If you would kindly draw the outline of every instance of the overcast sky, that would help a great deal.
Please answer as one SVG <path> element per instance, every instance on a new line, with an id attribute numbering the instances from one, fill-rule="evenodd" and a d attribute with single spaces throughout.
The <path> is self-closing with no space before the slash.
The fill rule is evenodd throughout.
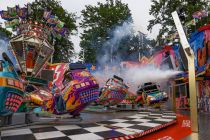
<path id="1" fill-rule="evenodd" d="M 157 36 L 157 35 L 160 27 L 156 26 L 153 30 L 152 33 L 148 32 L 147 29 L 148 21 L 153 18 L 151 17 L 153 16 L 149 15 L 149 11 L 151 4 L 151 0 L 122 0 L 122 2 L 127 3 L 131 11 L 134 22 L 134 23 L 136 30 L 142 31 L 143 32 L 149 36 L 147 37 L 154 38 Z M 90 4 L 92 5 L 96 5 L 98 1 L 103 2 L 105 2 L 105 0 L 61 0 L 62 6 L 68 11 L 77 13 L 78 17 L 80 15 L 80 11 L 86 7 L 84 6 Z M 29 2 L 35 1 L 33 0 L 0 0 L 0 10 L 6 10 L 7 6 L 12 7 L 19 3 L 20 7 Z M 76 36 L 72 37 L 72 40 L 75 46 L 75 51 L 78 52 L 79 52 L 80 49 L 79 44 L 79 34 Z M 3 22 L 1 19 L 0 22 Z"/>

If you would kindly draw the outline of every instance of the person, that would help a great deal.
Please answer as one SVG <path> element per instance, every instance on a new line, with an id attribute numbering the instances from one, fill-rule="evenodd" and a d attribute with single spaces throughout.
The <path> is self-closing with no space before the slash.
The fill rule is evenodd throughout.
<path id="1" fill-rule="evenodd" d="M 26 78 L 26 73 L 25 72 L 21 72 L 20 75 L 20 81 L 23 85 L 23 87 L 25 87 L 26 89 L 26 87 L 29 83 Z"/>
<path id="2" fill-rule="evenodd" d="M 31 49 L 29 48 L 26 58 L 27 62 L 26 60 L 26 67 L 32 69 L 34 66 L 35 61 L 34 63 L 33 49 Z"/>
<path id="3" fill-rule="evenodd" d="M 61 90 L 57 87 L 55 83 L 51 83 L 50 86 L 51 84 L 51 90 L 54 97 L 55 104 L 55 108 L 56 112 L 60 113 L 64 112 L 65 108 L 65 104 L 63 98 L 61 94 Z"/>

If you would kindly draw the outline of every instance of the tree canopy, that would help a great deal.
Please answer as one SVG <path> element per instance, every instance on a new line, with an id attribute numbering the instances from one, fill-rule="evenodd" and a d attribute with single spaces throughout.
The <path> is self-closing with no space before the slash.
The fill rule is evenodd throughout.
<path id="1" fill-rule="evenodd" d="M 158 35 L 157 40 L 162 40 L 162 36 L 166 34 L 167 35 L 169 35 L 175 31 L 175 25 L 172 17 L 171 14 L 173 12 L 176 10 L 180 10 L 181 11 L 184 18 L 182 20 L 183 25 L 184 25 L 188 22 L 193 19 L 192 14 L 197 11 L 202 10 L 204 9 L 206 5 L 207 5 L 205 1 L 197 0 L 152 0 L 152 3 L 149 14 L 153 16 L 154 18 L 149 21 L 148 30 L 152 30 L 152 28 L 156 25 L 161 25 L 161 28 Z M 189 32 L 187 33 L 190 33 L 194 27 L 190 26 L 192 27 L 189 27 Z"/>
<path id="2" fill-rule="evenodd" d="M 12 33 L 6 29 L 1 26 L 0 27 L 0 32 L 1 32 L 7 37 L 11 37 Z"/>
<path id="3" fill-rule="evenodd" d="M 59 41 L 59 39 L 55 39 L 54 46 L 55 51 L 53 57 L 53 62 L 59 62 L 64 61 L 69 62 L 69 61 L 73 54 L 74 50 L 72 41 L 70 40 L 70 36 L 73 35 L 74 32 L 77 31 L 76 20 L 77 18 L 75 14 L 74 13 L 70 13 L 64 9 L 61 5 L 61 2 L 56 0 L 34 0 L 36 1 L 32 2 L 32 14 L 27 18 L 34 20 L 42 21 L 43 17 L 44 10 L 51 10 L 53 15 L 56 15 L 59 19 L 60 20 L 65 23 L 65 27 L 68 29 L 69 33 L 68 37 L 66 38 L 62 37 Z"/>
<path id="4" fill-rule="evenodd" d="M 31 9 L 32 9 L 30 14 L 26 17 L 26 20 L 31 21 L 37 21 L 45 25 L 47 23 L 46 22 L 43 17 L 44 11 L 46 10 L 51 11 L 51 14 L 57 16 L 60 21 L 64 22 L 64 25 L 68 32 L 67 36 L 63 37 L 63 36 L 59 39 L 52 36 L 50 42 L 50 43 L 54 45 L 55 52 L 54 53 L 53 58 L 53 62 L 70 61 L 70 57 L 71 58 L 74 51 L 73 44 L 71 40 L 70 41 L 70 36 L 74 34 L 77 30 L 76 21 L 77 18 L 75 14 L 74 13 L 70 13 L 63 8 L 60 1 L 56 0 L 35 0 L 30 4 Z M 11 35 L 11 33 L 7 30 L 4 28 L 0 27 L 0 31 L 4 32 L 9 38 Z"/>
<path id="5" fill-rule="evenodd" d="M 83 58 L 83 54 L 85 55 L 84 58 L 85 58 L 85 62 L 96 63 L 96 55 L 97 51 L 101 48 L 103 43 L 110 38 L 109 36 L 109 32 L 117 26 L 120 25 L 131 17 L 131 14 L 127 4 L 123 3 L 119 0 L 106 0 L 106 2 L 104 3 L 98 2 L 96 6 L 90 5 L 86 5 L 84 10 L 82 10 L 82 18 L 83 18 L 80 24 L 80 27 L 82 27 L 84 31 L 81 36 L 81 39 L 80 46 L 84 51 L 85 52 L 81 51 L 80 56 L 80 58 Z M 128 22 L 132 22 L 132 18 L 131 20 Z"/>

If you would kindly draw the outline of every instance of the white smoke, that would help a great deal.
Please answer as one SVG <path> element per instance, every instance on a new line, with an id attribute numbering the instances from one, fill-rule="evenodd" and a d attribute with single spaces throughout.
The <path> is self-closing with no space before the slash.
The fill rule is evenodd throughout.
<path id="1" fill-rule="evenodd" d="M 134 35 L 134 25 L 131 23 L 127 21 L 126 21 L 120 26 L 118 26 L 113 29 L 114 30 L 109 31 L 109 37 L 106 39 L 108 39 L 102 46 L 102 47 L 98 53 L 97 58 L 97 62 L 101 65 L 103 65 L 107 63 L 108 62 L 114 64 L 112 63 L 117 63 L 121 60 L 119 56 L 113 56 L 114 52 L 116 52 L 118 50 L 119 46 L 120 43 L 123 38 L 127 36 L 131 36 Z M 112 56 L 112 58 L 114 57 L 115 62 L 110 62 Z"/>
<path id="2" fill-rule="evenodd" d="M 114 30 L 110 31 L 111 36 L 103 45 L 99 55 L 98 54 L 97 61 L 101 67 L 101 69 L 97 70 L 94 74 L 94 75 L 99 83 L 100 87 L 103 87 L 105 83 L 108 79 L 113 77 L 113 75 L 115 75 L 119 76 L 124 79 L 124 83 L 128 85 L 129 89 L 132 93 L 136 93 L 138 86 L 147 82 L 157 82 L 159 85 L 161 82 L 165 82 L 174 76 L 180 73 L 179 71 L 170 70 L 165 68 L 166 69 L 163 69 L 157 68 L 153 66 L 132 67 L 122 68 L 120 65 L 121 60 L 119 56 L 114 56 L 115 57 L 114 62 L 110 62 L 113 52 L 118 50 L 119 46 L 120 43 L 123 38 L 127 36 L 132 36 L 139 31 L 135 31 L 133 24 L 127 21 L 125 21 L 121 26 L 117 26 Z"/>
<path id="3" fill-rule="evenodd" d="M 97 71 L 94 75 L 99 82 L 100 86 L 103 87 L 106 81 L 107 80 L 115 75 L 119 76 L 124 79 L 125 85 L 126 83 L 129 87 L 129 91 L 133 93 L 135 93 L 137 90 L 138 86 L 143 84 L 147 82 L 155 82 L 159 84 L 166 81 L 180 73 L 180 71 L 169 70 L 165 69 L 165 70 L 151 66 L 145 66 L 143 67 L 136 67 L 126 68 L 114 70 L 110 69 L 107 71 Z"/>
<path id="4" fill-rule="evenodd" d="M 130 68 L 126 69 L 122 76 L 126 79 L 131 82 L 131 81 L 140 84 L 142 84 L 146 82 L 159 82 L 167 80 L 172 77 L 180 73 L 180 71 L 168 70 L 165 69 L 165 70 L 157 68 L 150 66 L 144 66 L 146 67 L 136 68 Z"/>

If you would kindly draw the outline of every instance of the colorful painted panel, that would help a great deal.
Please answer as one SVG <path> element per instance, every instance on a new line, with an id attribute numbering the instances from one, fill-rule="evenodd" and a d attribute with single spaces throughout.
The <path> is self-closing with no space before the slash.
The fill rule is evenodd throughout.
<path id="1" fill-rule="evenodd" d="M 66 71 L 68 68 L 68 64 L 64 63 L 59 63 L 57 64 L 51 64 L 49 67 L 49 69 L 54 70 L 54 77 L 53 84 L 54 84 L 60 89 L 64 88 L 63 87 L 63 82 L 62 84 L 64 76 L 64 75 Z"/>
<path id="2" fill-rule="evenodd" d="M 200 111 L 206 112 L 210 112 L 210 97 L 209 99 L 210 95 L 210 81 L 199 81 L 198 84 L 199 82 L 199 86 L 198 90 L 199 88 L 198 103 L 198 107 Z"/>
<path id="3" fill-rule="evenodd" d="M 114 76 L 114 77 L 109 79 L 106 83 L 105 85 L 101 90 L 101 94 L 98 100 L 98 103 L 104 105 L 115 105 L 119 103 L 124 100 L 128 92 L 128 89 L 127 85 L 124 84 L 123 81 L 120 77 Z"/>
<path id="4" fill-rule="evenodd" d="M 15 72 L 13 67 L 6 61 L 1 60 L 0 63 L 0 116 L 5 116 L 10 115 L 17 111 L 23 100 L 24 92 L 23 93 L 24 88 L 23 85 L 19 79 L 17 79 L 17 77 L 16 72 Z"/>
<path id="5" fill-rule="evenodd" d="M 191 37 L 190 44 L 190 45 L 193 50 L 195 54 L 195 65 L 196 67 L 200 67 L 206 64 L 207 60 L 206 46 L 204 46 L 204 36 L 205 32 L 203 30 L 202 32 L 198 32 L 192 35 L 194 36 Z"/>
<path id="6" fill-rule="evenodd" d="M 139 95 L 139 98 L 138 96 L 137 102 L 138 102 L 142 101 L 141 102 L 146 104 L 150 106 L 150 105 L 155 107 L 159 107 L 160 105 L 160 103 L 162 103 L 168 100 L 168 94 L 160 90 L 158 85 L 155 83 L 149 82 L 147 83 L 142 84 L 144 85 L 140 85 L 138 90 L 137 91 L 137 95 Z"/>
<path id="7" fill-rule="evenodd" d="M 61 114 L 68 113 L 72 115 L 78 115 L 80 111 L 86 107 L 90 102 L 94 101 L 98 98 L 99 92 L 98 87 L 99 89 L 99 86 L 92 75 L 84 68 L 86 67 L 81 67 L 78 65 L 72 66 L 74 65 L 64 64 L 56 64 L 54 68 L 51 65 L 51 69 L 55 69 L 55 79 L 51 88 L 53 97 L 49 100 L 46 103 L 42 108 L 42 110 L 47 111 L 54 114 Z"/>

